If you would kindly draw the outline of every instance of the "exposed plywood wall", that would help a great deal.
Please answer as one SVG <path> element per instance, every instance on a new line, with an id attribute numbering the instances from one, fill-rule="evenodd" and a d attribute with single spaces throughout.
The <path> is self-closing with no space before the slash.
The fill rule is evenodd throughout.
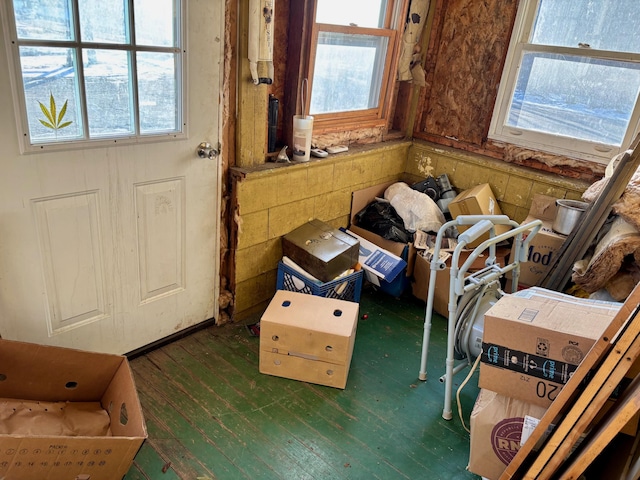
<path id="1" fill-rule="evenodd" d="M 517 0 L 487 0 L 480 2 L 473 0 L 439 0 L 432 39 L 427 58 L 427 87 L 421 101 L 420 111 L 414 130 L 415 135 L 426 134 L 444 137 L 479 146 L 483 144 L 486 137 L 505 56 L 517 4 Z"/>
<path id="2" fill-rule="evenodd" d="M 413 126 L 413 137 L 449 147 L 564 176 L 587 181 L 595 181 L 603 174 L 604 166 L 567 157 L 539 152 L 487 140 L 490 122 L 518 4 L 518 0 L 436 0 L 428 35 L 423 46 L 427 52 L 424 61 L 427 85 L 420 89 Z M 399 98 L 398 105 L 404 105 L 400 114 L 409 117 L 408 105 Z M 399 115 L 396 111 L 396 123 L 400 126 Z"/>

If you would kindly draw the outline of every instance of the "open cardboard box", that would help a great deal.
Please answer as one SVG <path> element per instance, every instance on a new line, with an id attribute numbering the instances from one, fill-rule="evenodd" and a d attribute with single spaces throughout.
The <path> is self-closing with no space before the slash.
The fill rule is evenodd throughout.
<path id="1" fill-rule="evenodd" d="M 406 244 L 386 239 L 379 235 L 358 226 L 355 222 L 355 216 L 358 213 L 377 198 L 383 198 L 385 190 L 391 185 L 398 182 L 391 181 L 353 192 L 352 197 L 350 221 L 349 229 L 350 231 L 402 259 L 406 261 L 407 265 L 403 276 L 397 277 L 395 281 L 389 284 L 381 281 L 381 289 L 395 296 L 399 296 L 405 288 L 409 286 L 410 278 L 413 273 L 413 269 L 416 253 L 413 243 Z"/>
<path id="2" fill-rule="evenodd" d="M 135 456 L 147 436 L 141 407 L 128 361 L 125 356 L 88 352 L 71 349 L 5 340 L 0 339 L 0 398 L 7 401 L 22 400 L 41 402 L 98 402 L 109 416 L 110 436 L 94 436 L 38 435 L 36 424 L 33 433 L 0 434 L 0 478 L 23 480 L 71 479 L 94 480 L 109 480 L 120 479 L 128 472 Z"/>
<path id="3" fill-rule="evenodd" d="M 448 317 L 448 307 L 450 288 L 450 279 L 451 263 L 452 257 L 447 258 L 445 270 L 436 271 L 435 289 L 433 303 L 433 310 L 444 317 Z M 427 300 L 430 277 L 432 273 L 431 268 L 431 263 L 422 255 L 416 254 L 413 272 L 412 292 L 414 297 L 426 302 Z M 485 267 L 485 263 L 489 254 L 488 249 L 477 258 L 468 271 L 468 273 L 473 273 Z M 496 260 L 500 265 L 504 266 L 510 249 L 506 247 L 500 247 L 496 249 Z M 458 267 L 462 266 L 474 250 L 463 250 L 460 255 Z"/>

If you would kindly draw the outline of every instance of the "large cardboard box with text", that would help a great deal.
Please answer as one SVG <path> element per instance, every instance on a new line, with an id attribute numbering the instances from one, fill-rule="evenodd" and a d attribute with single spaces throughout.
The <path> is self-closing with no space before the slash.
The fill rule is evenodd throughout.
<path id="1" fill-rule="evenodd" d="M 0 478 L 19 480 L 77 479 L 106 480 L 120 479 L 128 472 L 135 456 L 147 436 L 141 407 L 127 358 L 123 356 L 89 352 L 65 348 L 4 340 L 0 340 L 0 395 L 4 403 L 15 401 L 24 403 L 30 401 L 40 402 L 99 403 L 109 417 L 109 435 L 101 436 L 70 435 L 43 433 L 42 428 L 47 425 L 48 432 L 69 430 L 60 425 L 55 428 L 50 424 L 55 412 L 27 412 L 13 426 L 12 433 L 0 433 Z M 42 417 L 31 425 L 29 419 L 37 413 Z M 9 422 L 4 422 L 5 432 Z"/>
<path id="2" fill-rule="evenodd" d="M 397 182 L 389 182 L 352 192 L 352 198 L 349 230 L 359 236 L 406 261 L 407 265 L 405 271 L 392 282 L 388 283 L 383 280 L 380 285 L 381 290 L 395 296 L 399 296 L 410 284 L 410 278 L 413 272 L 416 250 L 412 243 L 405 244 L 386 239 L 377 234 L 358 226 L 355 219 L 356 215 L 377 198 L 384 198 L 384 193 L 389 186 Z"/>
<path id="3" fill-rule="evenodd" d="M 486 312 L 484 320 L 483 345 L 479 379 L 479 387 L 545 407 L 549 406 L 618 311 L 621 304 L 571 297 L 553 292 L 546 294 L 544 289 L 538 289 L 527 297 L 528 290 L 503 297 Z"/>
<path id="4" fill-rule="evenodd" d="M 359 309 L 359 303 L 282 290 L 278 290 L 261 318 L 259 369 L 261 373 L 343 389 L 346 385 L 354 347 Z"/>
<path id="5" fill-rule="evenodd" d="M 527 218 L 520 225 L 524 225 L 538 219 L 542 221 L 542 226 L 529 243 L 528 256 L 528 261 L 520 264 L 519 284 L 524 287 L 541 285 L 549 269 L 559 252 L 567 237 L 553 231 L 552 226 L 557 210 L 555 198 L 535 193 Z M 509 272 L 506 278 L 512 278 Z"/>
<path id="6" fill-rule="evenodd" d="M 513 459 L 520 448 L 523 430 L 527 430 L 526 426 L 540 420 L 545 413 L 546 408 L 520 400 L 505 396 L 486 389 L 481 389 L 474 406 L 470 419 L 470 428 L 471 432 L 470 441 L 469 471 L 490 480 L 498 480 L 506 467 Z"/>
<path id="7" fill-rule="evenodd" d="M 481 389 L 473 408 L 470 418 L 470 453 L 468 470 L 489 480 L 498 480 L 506 467 L 513 459 L 522 445 L 532 433 L 545 413 L 547 408 L 485 389 Z M 638 423 L 638 415 L 634 415 L 622 429 L 621 433 L 632 437 L 636 435 Z M 614 401 L 608 401 L 603 410 L 586 430 L 586 432 L 598 427 L 598 423 L 602 421 L 604 413 L 613 406 Z M 549 432 L 544 432 L 543 439 L 547 436 Z M 583 440 L 584 436 L 577 441 Z"/>

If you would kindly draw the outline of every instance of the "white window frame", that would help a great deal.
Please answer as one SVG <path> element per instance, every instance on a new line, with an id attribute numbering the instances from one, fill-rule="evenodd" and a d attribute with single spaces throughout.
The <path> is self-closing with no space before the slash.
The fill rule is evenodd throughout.
<path id="1" fill-rule="evenodd" d="M 555 46 L 535 45 L 529 43 L 536 18 L 539 0 L 522 0 L 519 5 L 495 105 L 488 135 L 489 139 L 526 148 L 590 161 L 607 165 L 613 156 L 627 149 L 640 129 L 640 100 L 636 100 L 627 131 L 620 147 L 573 138 L 511 127 L 505 124 L 509 113 L 510 105 L 516 84 L 523 54 L 529 51 L 555 53 L 561 53 L 589 58 L 602 58 L 623 61 L 640 62 L 640 55 L 591 49 L 560 47 Z"/>
<path id="2" fill-rule="evenodd" d="M 178 7 L 177 36 L 178 45 L 171 47 L 141 47 L 134 44 L 127 45 L 91 42 L 84 42 L 80 40 L 62 41 L 22 40 L 18 39 L 12 1 L 6 0 L 0 6 L 1 24 L 4 32 L 16 124 L 21 154 L 74 150 L 79 149 L 150 143 L 166 140 L 180 140 L 188 137 L 187 84 L 187 58 L 186 25 L 187 11 L 186 0 L 177 0 Z M 176 63 L 177 127 L 176 131 L 148 134 L 140 134 L 140 130 L 137 77 L 135 61 L 131 62 L 133 80 L 133 98 L 135 113 L 135 135 L 115 135 L 92 139 L 88 138 L 88 128 L 86 114 L 84 120 L 85 138 L 46 143 L 31 143 L 30 137 L 19 48 L 25 46 L 57 47 L 62 46 L 78 50 L 78 70 L 82 70 L 82 49 L 91 48 L 138 52 L 170 52 L 176 54 L 178 58 Z M 74 26 L 79 21 L 77 11 L 77 0 L 70 0 L 73 2 Z M 82 94 L 81 101 L 86 103 L 86 97 Z M 80 89 L 84 91 L 84 86 L 80 79 Z M 84 104 L 81 111 L 86 112 L 86 104 Z M 84 78 L 80 73 L 79 78 Z"/>

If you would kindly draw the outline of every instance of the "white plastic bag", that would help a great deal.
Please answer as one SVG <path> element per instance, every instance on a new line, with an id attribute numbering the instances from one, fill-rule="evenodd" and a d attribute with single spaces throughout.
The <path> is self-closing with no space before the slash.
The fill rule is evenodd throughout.
<path id="1" fill-rule="evenodd" d="M 437 232 L 442 226 L 445 221 L 444 215 L 437 205 L 428 195 L 413 189 L 403 182 L 398 182 L 389 186 L 384 193 L 384 198 L 389 201 L 403 221 L 406 229 L 411 232 L 419 230 L 427 232 Z"/>

